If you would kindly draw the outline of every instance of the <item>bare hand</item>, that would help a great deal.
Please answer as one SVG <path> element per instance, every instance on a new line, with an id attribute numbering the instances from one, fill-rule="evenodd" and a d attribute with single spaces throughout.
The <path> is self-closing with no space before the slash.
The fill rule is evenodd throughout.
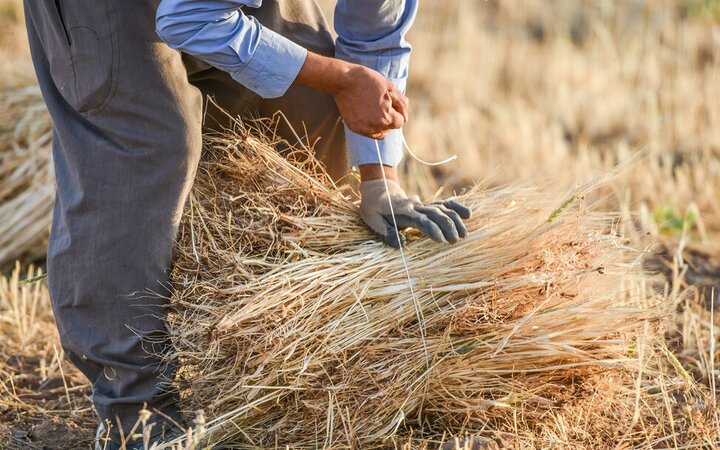
<path id="1" fill-rule="evenodd" d="M 402 127 L 408 121 L 408 99 L 386 78 L 374 70 L 358 65 L 332 58 L 322 56 L 309 52 L 306 60 L 295 81 L 298 84 L 311 87 L 330 94 L 334 97 L 342 118 L 347 126 L 356 133 L 376 139 L 383 139 L 390 130 Z"/>
<path id="2" fill-rule="evenodd" d="M 401 128 L 408 121 L 408 99 L 387 79 L 376 71 L 355 64 L 348 73 L 341 89 L 333 94 L 335 100 L 345 124 L 356 133 L 376 139 L 384 139 L 388 132 L 393 129 Z"/>

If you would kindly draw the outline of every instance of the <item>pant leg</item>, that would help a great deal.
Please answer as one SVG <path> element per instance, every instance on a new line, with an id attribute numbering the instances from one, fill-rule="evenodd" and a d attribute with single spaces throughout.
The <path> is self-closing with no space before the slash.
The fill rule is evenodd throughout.
<path id="1" fill-rule="evenodd" d="M 172 247 L 184 203 L 195 173 L 200 152 L 202 103 L 200 93 L 188 83 L 180 55 L 159 41 L 153 29 L 157 0 L 77 0 L 43 1 L 26 0 L 25 10 L 32 57 L 40 86 L 54 124 L 53 155 L 58 186 L 48 253 L 48 281 L 58 329 L 66 355 L 92 381 L 94 406 L 102 419 L 116 423 L 119 418 L 126 431 L 134 424 L 144 403 L 177 419 L 176 395 L 163 388 L 160 358 L 152 354 L 166 350 L 164 318 L 167 302 Z M 118 436 L 116 425 L 110 435 Z"/>
<path id="2" fill-rule="evenodd" d="M 349 169 L 344 130 L 336 104 L 331 96 L 303 86 L 291 86 L 285 95 L 277 99 L 263 99 L 236 82 L 227 74 L 204 63 L 186 55 L 185 60 L 191 82 L 206 95 L 213 97 L 219 106 L 232 116 L 247 119 L 258 117 L 272 117 L 280 110 L 288 121 L 280 120 L 278 130 L 279 134 L 292 145 L 298 145 L 296 133 L 302 142 L 314 145 L 316 157 L 323 163 L 333 179 L 338 180 L 347 174 Z M 311 51 L 326 56 L 334 56 L 334 42 L 327 23 L 320 8 L 314 0 L 264 0 L 260 9 L 248 8 L 244 12 L 255 17 L 264 26 L 290 39 Z M 229 126 L 227 116 L 212 105 L 208 105 L 207 127 L 214 128 Z"/>

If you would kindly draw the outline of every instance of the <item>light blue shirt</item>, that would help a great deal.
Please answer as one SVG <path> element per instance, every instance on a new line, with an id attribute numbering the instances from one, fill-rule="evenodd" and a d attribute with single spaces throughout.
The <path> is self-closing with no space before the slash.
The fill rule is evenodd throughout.
<path id="1" fill-rule="evenodd" d="M 265 98 L 275 98 L 283 95 L 296 78 L 306 58 L 307 51 L 299 45 L 263 26 L 253 17 L 250 9 L 243 11 L 241 7 L 258 8 L 263 0 L 162 0 L 157 11 L 157 33 L 170 46 L 194 56 L 230 74 L 236 81 Z M 374 69 L 392 81 L 401 91 L 405 91 L 411 47 L 405 38 L 417 13 L 418 0 L 338 0 L 335 10 L 336 57 Z M 392 130 L 383 141 L 378 141 L 380 152 L 378 156 L 375 140 L 354 133 L 345 126 L 350 162 L 354 166 L 381 162 L 394 167 L 401 161 L 403 152 L 402 130 Z"/>

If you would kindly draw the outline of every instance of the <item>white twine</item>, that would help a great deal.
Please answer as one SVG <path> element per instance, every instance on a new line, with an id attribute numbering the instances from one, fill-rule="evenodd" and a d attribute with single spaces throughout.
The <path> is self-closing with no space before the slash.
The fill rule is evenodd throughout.
<path id="1" fill-rule="evenodd" d="M 421 158 L 414 153 L 408 145 L 405 139 L 404 134 L 401 134 L 402 142 L 405 149 L 414 159 L 422 164 L 429 166 L 439 166 L 448 163 L 457 159 L 457 155 L 453 154 L 453 155 L 443 160 L 436 162 L 429 162 Z"/>
<path id="2" fill-rule="evenodd" d="M 399 251 L 413 301 L 417 318 L 419 323 L 420 335 L 423 343 L 423 347 L 426 363 L 426 367 L 430 367 L 430 361 L 426 341 L 424 325 L 424 317 L 415 293 L 406 258 L 404 254 L 401 236 L 398 228 L 388 184 L 387 178 L 384 171 L 384 167 L 378 141 L 374 140 L 379 163 L 381 166 L 381 170 L 390 210 L 394 229 L 399 247 Z"/>

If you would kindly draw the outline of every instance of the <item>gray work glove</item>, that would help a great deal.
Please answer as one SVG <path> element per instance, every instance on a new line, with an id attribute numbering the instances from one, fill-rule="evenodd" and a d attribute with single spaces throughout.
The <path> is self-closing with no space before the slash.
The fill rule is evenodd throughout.
<path id="1" fill-rule="evenodd" d="M 454 243 L 467 235 L 467 230 L 461 219 L 468 219 L 471 215 L 470 209 L 452 200 L 423 204 L 417 196 L 408 196 L 398 184 L 391 180 L 387 180 L 388 190 L 383 179 L 360 182 L 360 188 L 361 198 L 360 213 L 363 220 L 376 234 L 382 241 L 395 248 L 400 248 L 404 243 L 404 238 L 395 231 L 388 198 L 391 202 L 398 228 L 403 229 L 409 227 L 415 228 L 433 240 L 440 243 L 446 242 Z"/>

